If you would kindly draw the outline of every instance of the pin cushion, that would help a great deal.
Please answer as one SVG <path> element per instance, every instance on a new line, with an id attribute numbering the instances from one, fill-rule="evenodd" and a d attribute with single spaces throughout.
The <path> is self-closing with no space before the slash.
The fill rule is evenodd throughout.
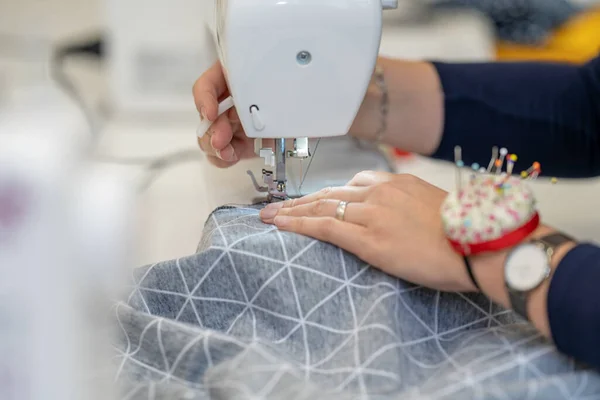
<path id="1" fill-rule="evenodd" d="M 508 154 L 507 149 L 494 148 L 488 168 L 480 168 L 479 164 L 474 164 L 468 169 L 462 160 L 461 148 L 457 147 L 455 151 L 457 179 L 457 189 L 447 196 L 441 207 L 441 214 L 444 230 L 448 241 L 457 252 L 465 256 L 497 251 L 515 246 L 524 240 L 537 229 L 540 223 L 540 218 L 536 207 L 537 203 L 533 192 L 527 182 L 536 179 L 542 171 L 540 165 L 537 161 L 527 170 L 516 176 L 511 174 L 518 158 L 515 154 Z M 464 183 L 462 178 L 466 170 L 468 178 Z M 506 161 L 506 172 L 501 171 Z"/>
<path id="2" fill-rule="evenodd" d="M 539 226 L 539 217 L 536 207 L 536 201 L 533 193 L 524 180 L 518 178 L 493 175 L 479 175 L 473 177 L 461 190 L 449 194 L 442 205 L 442 218 L 445 232 L 450 243 L 456 251 L 464 255 L 469 255 L 500 250 L 518 244 L 531 234 Z"/>

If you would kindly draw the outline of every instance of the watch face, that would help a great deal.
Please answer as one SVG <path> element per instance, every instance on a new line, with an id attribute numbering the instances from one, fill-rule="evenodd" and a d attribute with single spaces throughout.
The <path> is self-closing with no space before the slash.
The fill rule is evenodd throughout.
<path id="1" fill-rule="evenodd" d="M 511 289 L 523 292 L 529 291 L 539 286 L 548 275 L 549 271 L 549 265 L 547 253 L 539 247 L 533 244 L 526 244 L 515 249 L 506 262 L 505 275 L 506 283 Z"/>

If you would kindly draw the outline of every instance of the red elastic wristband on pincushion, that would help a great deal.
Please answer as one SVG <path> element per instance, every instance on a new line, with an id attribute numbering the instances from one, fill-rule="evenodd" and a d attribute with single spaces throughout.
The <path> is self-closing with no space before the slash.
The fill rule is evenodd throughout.
<path id="1" fill-rule="evenodd" d="M 522 242 L 537 229 L 540 223 L 540 218 L 538 213 L 534 213 L 536 214 L 525 224 L 519 228 L 497 239 L 490 241 L 472 244 L 460 242 L 449 239 L 449 242 L 456 252 L 464 256 L 475 255 L 490 252 L 500 251 L 514 246 Z"/>

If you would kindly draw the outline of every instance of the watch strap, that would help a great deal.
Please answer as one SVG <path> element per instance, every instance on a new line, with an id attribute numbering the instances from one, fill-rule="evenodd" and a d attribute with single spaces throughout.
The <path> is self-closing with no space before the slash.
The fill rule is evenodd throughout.
<path id="1" fill-rule="evenodd" d="M 565 243 L 570 242 L 575 242 L 576 240 L 568 235 L 561 233 L 553 233 L 533 241 L 535 242 L 537 241 L 544 244 L 545 246 L 553 249 L 553 250 Z"/>
<path id="2" fill-rule="evenodd" d="M 529 321 L 528 310 L 527 312 L 528 300 L 528 292 L 522 292 L 518 291 L 508 288 L 508 292 L 510 304 L 513 311 L 520 316 Z"/>

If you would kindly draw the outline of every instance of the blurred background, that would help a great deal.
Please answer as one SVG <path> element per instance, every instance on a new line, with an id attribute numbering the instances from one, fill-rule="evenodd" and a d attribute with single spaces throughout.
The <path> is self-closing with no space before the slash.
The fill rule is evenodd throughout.
<path id="1" fill-rule="evenodd" d="M 142 216 L 140 227 L 140 251 L 135 261 L 139 265 L 184 256 L 194 251 L 206 219 L 213 208 L 230 203 L 249 204 L 256 194 L 245 172 L 249 168 L 261 168 L 260 163 L 247 162 L 228 170 L 218 170 L 209 166 L 197 148 L 195 130 L 198 119 L 190 90 L 195 80 L 216 58 L 203 26 L 206 0 L 0 0 L 0 63 L 22 57 L 40 57 L 47 50 L 54 52 L 54 67 L 58 81 L 92 111 L 97 121 L 98 154 L 109 165 L 131 178 L 131 185 L 140 185 L 139 209 Z M 600 0 L 399 0 L 399 10 L 386 12 L 381 55 L 410 59 L 434 59 L 442 61 L 536 60 L 582 63 L 595 56 L 600 48 Z M 544 219 L 585 239 L 600 240 L 600 231 L 588 215 L 596 215 L 600 181 L 560 181 L 556 186 L 540 180 L 535 185 Z M 396 161 L 400 172 L 413 173 L 445 189 L 452 188 L 454 176 L 449 165 L 399 153 Z"/>

